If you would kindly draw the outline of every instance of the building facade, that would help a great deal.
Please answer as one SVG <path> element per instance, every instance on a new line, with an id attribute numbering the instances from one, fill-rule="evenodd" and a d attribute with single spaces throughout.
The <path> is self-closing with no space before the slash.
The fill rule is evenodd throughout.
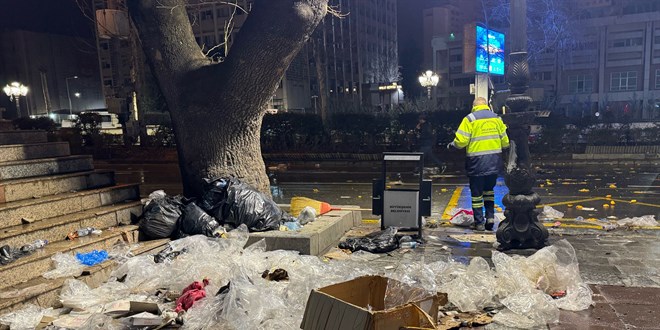
<path id="1" fill-rule="evenodd" d="M 317 111 L 320 93 L 325 93 L 331 103 L 338 105 L 344 102 L 355 102 L 377 107 L 386 107 L 403 100 L 403 96 L 399 89 L 389 87 L 398 82 L 397 21 L 396 0 L 331 0 L 330 4 L 341 16 L 327 15 L 317 29 L 310 40 L 292 62 L 270 103 L 270 107 L 285 111 Z M 235 5 L 209 2 L 192 3 L 189 7 L 189 16 L 197 42 L 206 54 L 220 61 L 227 52 L 231 53 L 231 43 L 239 33 L 240 29 L 251 9 L 252 1 L 246 0 L 238 0 Z M 319 79 L 323 79 L 325 83 L 319 85 Z M 325 86 L 325 91 L 320 90 Z"/>
<path id="2" fill-rule="evenodd" d="M 537 110 L 552 110 L 570 117 L 605 116 L 635 120 L 648 120 L 660 117 L 658 110 L 660 106 L 660 2 L 652 0 L 578 0 L 575 5 L 576 14 L 569 13 L 573 28 L 561 37 L 571 39 L 570 45 L 561 48 L 553 45 L 530 50 L 530 68 L 532 79 L 528 92 L 535 101 L 533 105 Z M 470 93 L 470 84 L 474 83 L 474 73 L 463 73 L 463 34 L 454 32 L 460 23 L 481 22 L 481 18 L 465 17 L 463 22 L 451 23 L 455 8 L 445 6 L 424 11 L 426 49 L 425 58 L 440 75 L 441 80 L 436 92 L 439 105 L 449 109 L 468 105 L 473 97 Z M 505 78 L 501 76 L 490 76 L 495 89 L 506 89 Z M 543 37 L 537 34 L 543 32 L 530 29 L 528 39 Z M 506 33 L 506 28 L 493 28 Z"/>

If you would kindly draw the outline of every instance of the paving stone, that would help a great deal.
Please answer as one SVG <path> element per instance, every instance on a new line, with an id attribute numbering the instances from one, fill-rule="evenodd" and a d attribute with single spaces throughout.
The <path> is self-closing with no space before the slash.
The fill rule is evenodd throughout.
<path id="1" fill-rule="evenodd" d="M 70 154 L 69 144 L 66 142 L 54 142 L 50 143 L 25 144 L 0 146 L 0 162 L 27 160 L 33 159 L 69 156 Z"/>
<path id="2" fill-rule="evenodd" d="M 660 288 L 625 287 L 614 286 L 610 285 L 599 286 L 600 291 L 610 304 L 616 304 L 652 305 L 660 306 Z"/>
<path id="3" fill-rule="evenodd" d="M 659 314 L 657 305 L 623 304 L 611 304 L 627 328 L 631 327 L 638 328 L 658 328 L 660 324 L 660 312 Z"/>

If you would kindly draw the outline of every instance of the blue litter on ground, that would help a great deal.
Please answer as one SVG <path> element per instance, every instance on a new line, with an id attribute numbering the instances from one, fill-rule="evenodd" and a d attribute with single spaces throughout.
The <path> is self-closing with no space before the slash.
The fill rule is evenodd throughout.
<path id="1" fill-rule="evenodd" d="M 94 250 L 88 253 L 76 253 L 76 257 L 80 262 L 82 264 L 88 266 L 92 266 L 100 263 L 108 259 L 108 254 L 106 250 Z"/>

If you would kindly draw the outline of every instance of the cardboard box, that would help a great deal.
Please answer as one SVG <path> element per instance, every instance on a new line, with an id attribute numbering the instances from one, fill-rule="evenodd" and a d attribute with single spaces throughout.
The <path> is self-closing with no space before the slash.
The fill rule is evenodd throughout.
<path id="1" fill-rule="evenodd" d="M 379 276 L 364 276 L 345 282 L 314 290 L 310 294 L 306 307 L 301 329 L 308 330 L 354 329 L 359 330 L 398 330 L 403 327 L 432 327 L 428 320 L 429 316 L 435 324 L 437 318 L 439 306 L 447 303 L 446 295 L 440 294 L 385 310 L 385 296 L 388 285 L 406 285 L 394 280 Z"/>

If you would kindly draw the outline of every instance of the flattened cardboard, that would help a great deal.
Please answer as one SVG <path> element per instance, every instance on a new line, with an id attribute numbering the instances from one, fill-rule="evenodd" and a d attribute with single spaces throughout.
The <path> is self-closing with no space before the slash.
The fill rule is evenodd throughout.
<path id="1" fill-rule="evenodd" d="M 436 323 L 439 305 L 446 303 L 446 295 L 437 295 L 411 303 L 384 310 L 385 301 L 384 300 L 388 282 L 394 280 L 379 276 L 364 276 L 345 282 L 314 290 L 310 293 L 301 327 L 301 329 L 308 330 L 354 329 L 359 330 L 398 330 L 402 327 L 410 326 L 415 327 L 428 326 L 427 316 L 422 313 L 420 309 L 426 312 Z"/>
<path id="2" fill-rule="evenodd" d="M 155 303 L 147 302 L 143 302 L 122 300 L 120 301 L 116 301 L 105 305 L 103 313 L 112 317 L 116 317 L 125 316 L 136 314 L 144 312 L 148 312 L 154 314 L 159 315 L 160 311 L 158 305 Z"/>

